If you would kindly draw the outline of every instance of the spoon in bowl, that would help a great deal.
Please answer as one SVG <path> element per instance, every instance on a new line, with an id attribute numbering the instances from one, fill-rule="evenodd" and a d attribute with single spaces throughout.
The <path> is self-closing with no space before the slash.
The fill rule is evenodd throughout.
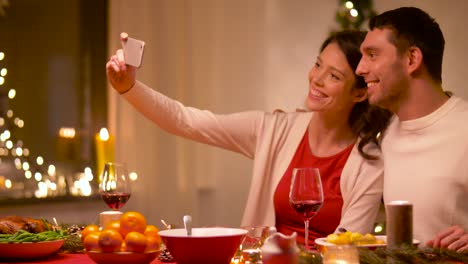
<path id="1" fill-rule="evenodd" d="M 192 234 L 192 217 L 189 215 L 184 215 L 183 219 L 184 225 L 185 228 L 188 236 L 191 236 Z"/>

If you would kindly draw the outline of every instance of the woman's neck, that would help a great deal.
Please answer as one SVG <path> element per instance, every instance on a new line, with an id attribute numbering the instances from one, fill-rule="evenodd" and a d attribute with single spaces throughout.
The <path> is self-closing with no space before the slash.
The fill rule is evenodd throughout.
<path id="1" fill-rule="evenodd" d="M 348 123 L 348 115 L 326 114 L 317 112 L 313 115 L 308 127 L 309 145 L 313 154 L 320 157 L 325 157 L 332 156 L 340 152 L 351 144 L 356 140 L 356 137 Z"/>

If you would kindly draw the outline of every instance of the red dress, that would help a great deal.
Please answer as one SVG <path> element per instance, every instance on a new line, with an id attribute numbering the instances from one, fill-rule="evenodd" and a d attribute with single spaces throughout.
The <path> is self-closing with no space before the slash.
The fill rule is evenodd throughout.
<path id="1" fill-rule="evenodd" d="M 310 149 L 308 137 L 308 131 L 306 131 L 287 170 L 277 186 L 274 196 L 274 201 L 276 224 L 277 231 L 287 235 L 297 232 L 298 236 L 297 240 L 299 244 L 304 244 L 304 222 L 289 205 L 289 192 L 293 168 L 304 167 L 317 167 L 320 171 L 324 194 L 324 202 L 318 213 L 310 220 L 309 227 L 309 245 L 314 245 L 315 238 L 324 237 L 335 231 L 340 221 L 343 202 L 340 189 L 340 179 L 343 168 L 349 156 L 354 144 L 352 144 L 340 152 L 330 157 L 317 157 L 312 154 Z"/>

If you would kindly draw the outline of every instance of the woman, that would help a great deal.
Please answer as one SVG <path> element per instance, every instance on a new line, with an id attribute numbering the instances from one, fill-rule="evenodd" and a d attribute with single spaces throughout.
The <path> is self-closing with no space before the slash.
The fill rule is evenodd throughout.
<path id="1" fill-rule="evenodd" d="M 309 74 L 309 93 L 306 99 L 306 105 L 310 111 L 290 113 L 280 112 L 268 113 L 257 111 L 220 115 L 186 106 L 157 92 L 135 79 L 136 69 L 125 64 L 122 50 L 118 50 L 106 65 L 108 79 L 113 87 L 139 111 L 169 133 L 240 153 L 254 160 L 252 183 L 242 223 L 244 225 L 263 225 L 276 226 L 279 231 L 286 234 L 297 232 L 301 243 L 304 238 L 304 223 L 289 206 L 288 196 L 293 167 L 319 167 L 324 188 L 325 200 L 321 210 L 310 222 L 309 235 L 312 242 L 316 237 L 323 237 L 342 227 L 351 231 L 365 233 L 371 231 L 381 201 L 383 177 L 382 162 L 379 158 L 378 134 L 386 127 L 390 114 L 383 110 L 368 105 L 366 85 L 363 79 L 355 75 L 355 70 L 361 57 L 359 47 L 365 36 L 365 32 L 347 31 L 333 34 L 322 45 L 321 52 Z M 126 42 L 127 34 L 122 32 L 121 39 Z"/>

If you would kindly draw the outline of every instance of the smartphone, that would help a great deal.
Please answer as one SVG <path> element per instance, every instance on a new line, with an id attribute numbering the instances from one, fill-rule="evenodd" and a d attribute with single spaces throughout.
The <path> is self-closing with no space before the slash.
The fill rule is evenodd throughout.
<path id="1" fill-rule="evenodd" d="M 142 62 L 145 43 L 144 41 L 139 40 L 129 37 L 128 37 L 127 41 L 123 44 L 123 48 L 125 61 L 127 65 L 133 66 L 138 68 L 141 67 Z"/>

